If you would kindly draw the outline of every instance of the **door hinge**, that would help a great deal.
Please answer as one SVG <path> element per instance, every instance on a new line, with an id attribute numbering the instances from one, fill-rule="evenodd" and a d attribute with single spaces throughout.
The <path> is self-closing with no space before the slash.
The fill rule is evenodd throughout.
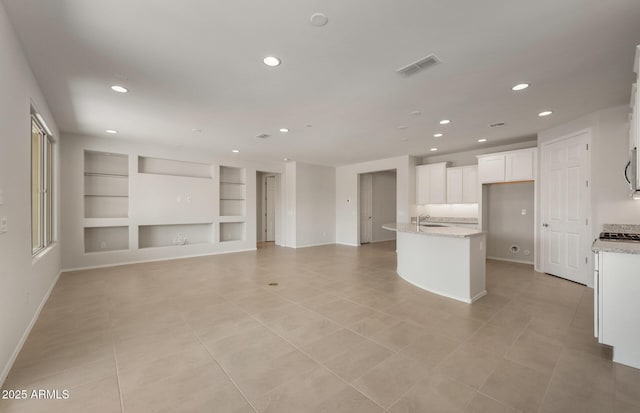
<path id="1" fill-rule="evenodd" d="M 589 145 L 587 142 L 586 147 L 587 152 L 589 149 Z"/>
<path id="2" fill-rule="evenodd" d="M 588 264 L 588 257 L 585 257 L 585 263 Z"/>
<path id="3" fill-rule="evenodd" d="M 585 225 L 587 225 L 588 227 L 589 223 L 588 219 L 589 218 L 585 219 Z"/>
<path id="4" fill-rule="evenodd" d="M 586 187 L 589 187 L 589 181 L 588 180 L 584 182 L 586 182 Z"/>

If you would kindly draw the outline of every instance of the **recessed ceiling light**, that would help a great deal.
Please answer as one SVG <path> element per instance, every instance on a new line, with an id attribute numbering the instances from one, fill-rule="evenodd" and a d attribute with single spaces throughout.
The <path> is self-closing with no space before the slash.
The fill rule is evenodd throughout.
<path id="1" fill-rule="evenodd" d="M 435 138 L 438 138 L 443 136 L 443 134 L 441 133 L 437 133 L 433 135 Z"/>
<path id="2" fill-rule="evenodd" d="M 192 132 L 197 133 L 201 133 L 202 131 L 202 129 L 196 128 L 192 129 Z"/>
<path id="3" fill-rule="evenodd" d="M 263 59 L 264 64 L 271 67 L 275 67 L 280 65 L 281 63 L 280 59 L 276 58 L 278 57 L 270 56 L 268 56 Z"/>
<path id="4" fill-rule="evenodd" d="M 236 149 L 232 150 L 233 153 L 239 153 L 240 151 Z"/>
<path id="5" fill-rule="evenodd" d="M 476 141 L 480 143 L 487 142 L 487 139 L 485 138 L 481 138 Z"/>
<path id="6" fill-rule="evenodd" d="M 114 85 L 110 87 L 112 88 L 111 89 L 116 92 L 121 93 L 127 93 L 128 91 L 128 89 L 122 86 L 118 85 Z"/>
<path id="7" fill-rule="evenodd" d="M 437 151 L 439 149 L 437 148 L 433 147 L 435 148 L 431 148 L 430 151 L 433 152 Z"/>
<path id="8" fill-rule="evenodd" d="M 322 13 L 315 13 L 311 15 L 310 20 L 310 21 L 313 26 L 320 27 L 325 26 L 328 22 L 328 17 Z"/>
<path id="9" fill-rule="evenodd" d="M 408 128 L 407 126 L 403 125 L 396 127 L 401 130 L 404 130 Z"/>
<path id="10" fill-rule="evenodd" d="M 418 110 L 417 110 L 410 112 L 410 115 L 414 116 L 418 116 L 422 114 L 422 112 Z"/>
<path id="11" fill-rule="evenodd" d="M 116 130 L 109 129 L 105 131 L 106 133 L 111 134 L 116 134 L 119 132 Z"/>
<path id="12" fill-rule="evenodd" d="M 280 128 L 279 131 L 283 133 L 285 133 L 289 132 L 289 129 L 287 128 Z"/>
<path id="13" fill-rule="evenodd" d="M 521 83 L 512 87 L 512 90 L 515 91 L 520 91 L 525 89 L 529 87 L 529 84 L 525 83 Z"/>
<path id="14" fill-rule="evenodd" d="M 285 162 L 291 160 L 288 158 L 283 158 L 283 162 L 284 160 Z"/>
<path id="15" fill-rule="evenodd" d="M 538 116 L 543 117 L 551 115 L 553 112 L 549 110 L 545 111 L 543 111 L 538 114 Z"/>
<path id="16" fill-rule="evenodd" d="M 451 121 L 447 119 L 443 119 L 442 121 L 441 119 L 439 123 L 442 125 L 445 125 L 450 123 Z"/>

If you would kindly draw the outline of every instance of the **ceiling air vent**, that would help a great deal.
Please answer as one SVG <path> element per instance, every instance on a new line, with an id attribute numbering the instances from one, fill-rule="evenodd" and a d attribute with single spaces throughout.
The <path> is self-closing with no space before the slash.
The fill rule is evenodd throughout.
<path id="1" fill-rule="evenodd" d="M 501 127 L 505 125 L 505 123 L 503 122 L 498 122 L 494 123 L 487 125 L 492 128 Z"/>
<path id="2" fill-rule="evenodd" d="M 270 137 L 270 135 L 265 133 L 260 133 L 262 134 L 256 135 L 256 137 L 261 139 L 265 139 Z"/>
<path id="3" fill-rule="evenodd" d="M 396 70 L 396 72 L 402 75 L 407 77 L 441 63 L 440 59 L 433 54 L 427 56 Z"/>

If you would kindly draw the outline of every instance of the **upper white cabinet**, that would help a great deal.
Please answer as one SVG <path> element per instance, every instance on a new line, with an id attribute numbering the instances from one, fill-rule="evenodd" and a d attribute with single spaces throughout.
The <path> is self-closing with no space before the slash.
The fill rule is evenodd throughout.
<path id="1" fill-rule="evenodd" d="M 463 202 L 463 172 L 462 167 L 457 167 L 453 168 L 447 168 L 447 203 L 452 204 L 459 204 Z"/>
<path id="2" fill-rule="evenodd" d="M 443 204 L 447 202 L 446 191 L 446 179 L 447 162 L 436 163 L 436 164 L 422 165 L 416 166 L 416 204 Z"/>
<path id="3" fill-rule="evenodd" d="M 462 203 L 478 203 L 478 165 L 472 165 L 463 167 L 463 196 Z"/>
<path id="4" fill-rule="evenodd" d="M 494 183 L 505 182 L 526 181 L 535 180 L 535 170 L 536 148 L 529 148 L 520 150 L 478 156 L 478 175 L 480 183 Z"/>
<path id="5" fill-rule="evenodd" d="M 477 190 L 478 184 L 477 171 L 478 169 L 476 165 L 470 165 L 470 166 L 447 168 L 447 203 L 452 204 L 473 203 L 477 203 Z"/>
<path id="6" fill-rule="evenodd" d="M 478 170 L 479 180 L 481 183 L 500 182 L 505 182 L 505 155 L 491 155 L 478 158 Z"/>

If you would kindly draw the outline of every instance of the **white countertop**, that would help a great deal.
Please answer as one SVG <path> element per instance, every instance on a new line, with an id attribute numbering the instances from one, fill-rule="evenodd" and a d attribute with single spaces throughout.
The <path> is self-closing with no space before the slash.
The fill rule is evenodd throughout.
<path id="1" fill-rule="evenodd" d="M 484 232 L 476 229 L 470 228 L 454 227 L 450 226 L 434 227 L 421 226 L 419 230 L 417 229 L 415 224 L 403 223 L 398 224 L 394 223 L 382 225 L 382 229 L 399 232 L 411 233 L 430 236 L 440 236 L 464 238 L 482 235 L 485 233 Z"/>
<path id="2" fill-rule="evenodd" d="M 608 252 L 630 254 L 640 254 L 640 243 L 636 242 L 614 241 L 608 241 L 604 240 L 596 239 L 593 244 L 592 249 L 593 252 Z"/>

